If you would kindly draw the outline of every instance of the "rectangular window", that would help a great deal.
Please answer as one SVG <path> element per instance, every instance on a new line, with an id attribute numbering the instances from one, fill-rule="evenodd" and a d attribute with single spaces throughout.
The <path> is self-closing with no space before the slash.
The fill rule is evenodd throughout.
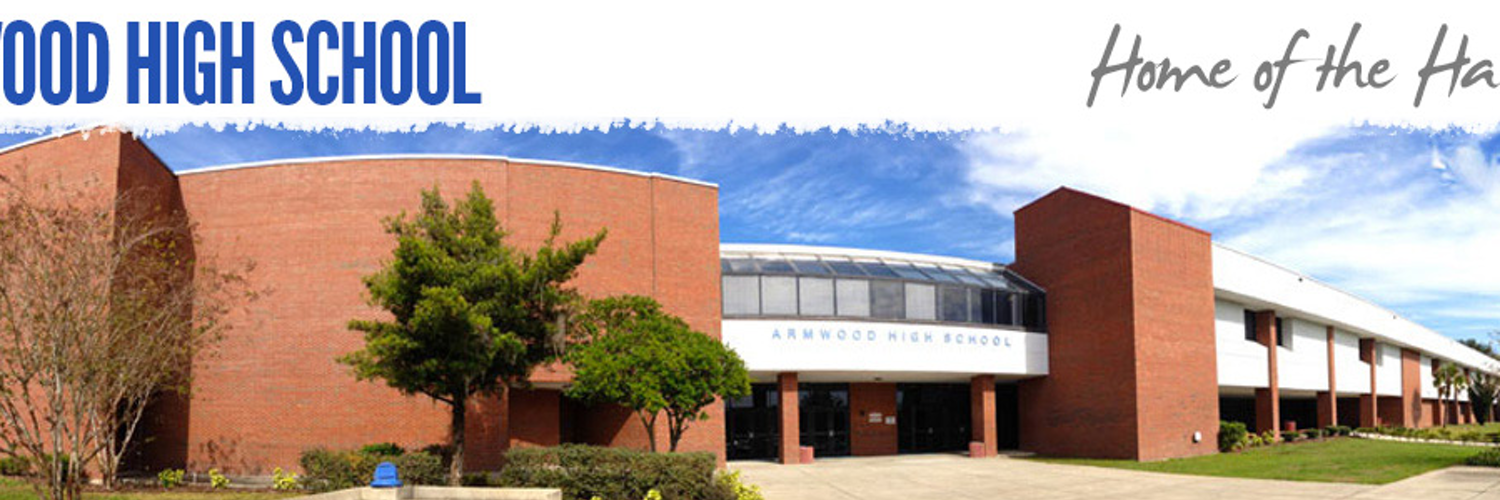
<path id="1" fill-rule="evenodd" d="M 874 281 L 870 284 L 872 300 L 872 306 L 871 315 L 876 318 L 891 319 L 903 319 L 905 307 L 904 288 L 902 283 L 890 281 Z"/>
<path id="2" fill-rule="evenodd" d="M 1031 294 L 1033 295 L 1018 296 L 1016 301 L 1020 303 L 1021 313 L 1016 323 L 1032 331 L 1043 331 L 1047 328 L 1046 321 L 1046 305 L 1044 296 Z"/>
<path id="3" fill-rule="evenodd" d="M 922 273 L 915 268 L 908 264 L 893 264 L 889 266 L 899 277 L 909 279 L 925 281 L 929 279 L 926 275 Z"/>
<path id="4" fill-rule="evenodd" d="M 904 287 L 906 308 L 905 315 L 906 319 L 931 321 L 936 319 L 935 290 L 934 285 L 907 283 Z"/>
<path id="5" fill-rule="evenodd" d="M 1019 295 L 1011 293 L 996 293 L 996 324 L 1018 326 L 1023 323 L 1017 320 L 1019 314 L 1020 304 L 1018 303 Z"/>
<path id="6" fill-rule="evenodd" d="M 730 272 L 739 273 L 754 273 L 758 271 L 755 260 L 746 258 L 732 258 L 727 260 L 728 267 Z"/>
<path id="7" fill-rule="evenodd" d="M 860 276 L 864 276 L 868 274 L 858 265 L 852 261 L 834 260 L 825 260 L 824 263 L 830 267 L 836 275 Z"/>
<path id="8" fill-rule="evenodd" d="M 939 296 L 940 320 L 951 322 L 968 322 L 969 307 L 967 289 L 959 286 L 941 286 L 938 288 Z"/>
<path id="9" fill-rule="evenodd" d="M 1256 313 L 1248 309 L 1243 312 L 1244 334 L 1246 341 L 1257 342 L 1258 340 L 1256 330 Z"/>
<path id="10" fill-rule="evenodd" d="M 797 287 L 796 278 L 784 276 L 761 276 L 761 293 L 762 315 L 796 315 L 798 310 Z"/>
<path id="11" fill-rule="evenodd" d="M 871 276 L 894 278 L 900 277 L 894 270 L 882 263 L 876 262 L 858 262 L 862 269 Z"/>
<path id="12" fill-rule="evenodd" d="M 983 320 L 983 295 L 980 289 L 976 288 L 968 288 L 969 316 L 969 322 L 974 323 L 981 323 Z"/>
<path id="13" fill-rule="evenodd" d="M 775 259 L 763 259 L 758 261 L 761 272 L 766 273 L 790 273 L 795 272 L 789 262 L 785 260 Z"/>
<path id="14" fill-rule="evenodd" d="M 760 315 L 760 289 L 758 276 L 724 276 L 722 280 L 723 286 L 723 315 Z"/>
<path id="15" fill-rule="evenodd" d="M 981 317 L 980 322 L 987 324 L 997 324 L 997 310 L 998 292 L 991 289 L 984 289 L 980 291 L 981 307 Z"/>
<path id="16" fill-rule="evenodd" d="M 870 316 L 870 283 L 866 280 L 839 279 L 835 281 L 836 295 L 836 312 L 838 316 L 865 317 Z"/>
<path id="17" fill-rule="evenodd" d="M 1278 317 L 1275 321 L 1276 337 L 1277 345 L 1288 349 L 1292 348 L 1291 342 L 1292 334 L 1283 328 L 1290 328 L 1292 324 L 1292 321 L 1283 321 L 1283 318 Z"/>
<path id="18" fill-rule="evenodd" d="M 825 275 L 831 274 L 831 271 L 819 261 L 815 260 L 791 260 L 790 264 L 795 268 L 796 272 L 804 274 Z"/>
<path id="19" fill-rule="evenodd" d="M 829 317 L 834 315 L 834 301 L 833 280 L 825 278 L 818 278 L 802 277 L 798 278 L 799 286 L 799 293 L 800 315 L 807 316 Z"/>

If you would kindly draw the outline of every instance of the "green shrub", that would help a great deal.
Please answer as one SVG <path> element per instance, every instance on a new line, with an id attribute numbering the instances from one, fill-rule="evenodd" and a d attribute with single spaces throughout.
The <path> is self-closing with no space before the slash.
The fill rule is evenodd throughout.
<path id="1" fill-rule="evenodd" d="M 212 489 L 224 489 L 230 485 L 230 480 L 225 476 L 216 468 L 212 468 L 207 472 L 210 480 L 210 485 Z"/>
<path id="2" fill-rule="evenodd" d="M 32 471 L 38 474 L 44 474 L 44 470 L 52 466 L 54 459 L 54 455 L 47 453 Z M 65 455 L 55 456 L 56 461 L 60 466 L 60 474 L 66 476 L 69 472 L 70 467 L 69 456 Z M 88 474 L 85 470 L 84 475 Z M 31 462 L 28 459 L 28 464 Z"/>
<path id="3" fill-rule="evenodd" d="M 1465 464 L 1473 466 L 1477 466 L 1500 467 L 1500 448 L 1490 448 L 1481 452 L 1466 459 Z"/>
<path id="4" fill-rule="evenodd" d="M 1228 452 L 1243 447 L 1247 442 L 1248 433 L 1246 425 L 1240 422 L 1221 421 L 1218 437 L 1218 447 L 1221 452 Z"/>
<path id="5" fill-rule="evenodd" d="M 421 448 L 420 452 L 429 454 L 438 457 L 441 461 L 445 468 L 451 463 L 452 455 L 452 446 L 445 444 L 432 444 Z"/>
<path id="6" fill-rule="evenodd" d="M 402 455 L 398 457 L 390 457 L 388 461 L 395 465 L 398 470 L 399 477 L 404 484 L 427 485 L 442 485 L 447 484 L 447 478 L 448 468 L 438 456 L 423 452 L 416 452 Z M 368 483 L 373 477 L 373 467 L 369 475 L 365 476 L 364 483 Z"/>
<path id="7" fill-rule="evenodd" d="M 12 456 L 0 458 L 0 475 L 11 476 L 26 476 L 31 474 L 31 469 L 30 462 L 26 457 Z"/>
<path id="8" fill-rule="evenodd" d="M 337 452 L 324 449 L 312 449 L 304 452 L 298 461 L 305 474 L 301 481 L 303 486 L 314 492 L 321 492 L 361 486 L 367 482 L 366 478 L 371 476 L 360 473 L 367 470 L 372 473 L 377 462 L 373 462 L 373 457 L 353 452 Z"/>
<path id="9" fill-rule="evenodd" d="M 184 483 L 185 472 L 181 469 L 167 469 L 159 472 L 158 477 L 159 484 L 165 489 L 170 489 L 180 487 Z"/>
<path id="10" fill-rule="evenodd" d="M 358 452 L 368 455 L 387 456 L 400 456 L 405 454 L 405 450 L 396 443 L 376 443 L 363 446 Z"/>
<path id="11" fill-rule="evenodd" d="M 560 488 L 566 498 L 576 500 L 599 497 L 605 500 L 637 500 L 653 489 L 671 500 L 725 500 L 733 498 L 734 493 L 715 480 L 716 458 L 710 453 L 651 453 L 627 449 L 568 444 L 549 448 L 529 448 L 513 449 L 506 453 L 506 464 L 497 478 L 498 486 Z"/>
<path id="12" fill-rule="evenodd" d="M 1308 440 L 1320 439 L 1325 435 L 1321 429 L 1309 429 L 1302 432 L 1302 438 Z"/>
<path id="13" fill-rule="evenodd" d="M 1324 429 L 1325 430 L 1324 435 L 1329 437 L 1340 436 L 1347 436 L 1351 435 L 1353 431 L 1350 427 L 1341 425 L 1331 425 Z"/>
<path id="14" fill-rule="evenodd" d="M 720 473 L 717 480 L 721 487 L 731 493 L 734 500 L 765 500 L 758 485 L 749 484 L 742 482 L 740 470 L 728 472 Z"/>
<path id="15" fill-rule="evenodd" d="M 405 484 L 428 485 L 438 485 L 445 484 L 446 475 L 445 466 L 440 458 L 424 452 L 409 453 L 396 456 L 369 452 L 365 449 L 354 451 L 332 451 L 324 449 L 314 449 L 304 452 L 299 461 L 306 475 L 302 481 L 303 485 L 312 491 L 321 492 L 364 486 L 372 480 L 374 471 L 379 463 L 388 461 L 397 467 L 399 477 Z"/>
<path id="16" fill-rule="evenodd" d="M 273 470 L 272 478 L 273 480 L 273 489 L 279 491 L 292 491 L 300 489 L 301 485 L 299 481 L 299 476 L 295 473 L 289 473 L 278 467 Z"/>
<path id="17" fill-rule="evenodd" d="M 491 486 L 492 482 L 489 473 L 466 473 L 461 478 L 461 482 L 462 486 L 471 487 L 484 487 Z"/>

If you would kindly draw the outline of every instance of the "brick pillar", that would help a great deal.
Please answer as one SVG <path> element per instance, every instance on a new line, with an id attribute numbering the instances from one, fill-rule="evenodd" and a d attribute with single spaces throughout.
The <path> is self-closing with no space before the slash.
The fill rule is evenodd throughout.
<path id="1" fill-rule="evenodd" d="M 983 443 L 983 453 L 973 456 L 977 458 L 997 456 L 998 452 L 998 433 L 996 417 L 995 380 L 994 375 L 977 375 L 971 378 L 971 422 L 972 442 Z"/>
<path id="2" fill-rule="evenodd" d="M 1268 388 L 1256 390 L 1256 398 L 1257 432 L 1272 431 L 1275 435 L 1280 436 L 1279 389 L 1277 355 L 1278 349 L 1276 339 L 1276 316 L 1274 311 L 1260 311 L 1255 313 L 1256 341 L 1267 347 L 1268 369 Z"/>
<path id="3" fill-rule="evenodd" d="M 1319 426 L 1324 428 L 1337 424 L 1338 420 L 1336 363 L 1335 358 L 1335 330 L 1331 325 L 1326 328 L 1327 340 L 1327 355 L 1328 391 L 1318 394 L 1318 420 Z"/>
<path id="4" fill-rule="evenodd" d="M 1420 353 L 1414 350 L 1403 348 L 1401 353 L 1402 367 L 1401 416 L 1401 425 L 1410 428 L 1418 427 L 1417 416 L 1420 412 L 1421 400 Z"/>
<path id="5" fill-rule="evenodd" d="M 798 374 L 794 372 L 778 373 L 778 384 L 780 415 L 780 442 L 779 453 L 782 464 L 799 464 L 800 450 L 800 415 L 798 385 Z"/>
<path id="6" fill-rule="evenodd" d="M 1360 339 L 1360 359 L 1369 364 L 1370 385 L 1368 394 L 1360 396 L 1360 427 L 1379 427 L 1377 385 L 1377 359 L 1376 344 L 1374 339 Z"/>

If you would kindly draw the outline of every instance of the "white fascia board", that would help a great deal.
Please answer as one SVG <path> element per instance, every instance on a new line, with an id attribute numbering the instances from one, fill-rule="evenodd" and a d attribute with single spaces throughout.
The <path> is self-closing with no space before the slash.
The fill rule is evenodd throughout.
<path id="1" fill-rule="evenodd" d="M 1382 343 L 1415 349 L 1428 355 L 1492 373 L 1500 373 L 1500 364 L 1492 358 L 1405 318 L 1390 310 L 1297 272 L 1228 247 L 1215 243 L 1213 247 L 1213 273 L 1216 296 L 1255 308 L 1273 309 L 1287 316 L 1294 316 L 1342 329 L 1363 337 L 1373 337 Z"/>

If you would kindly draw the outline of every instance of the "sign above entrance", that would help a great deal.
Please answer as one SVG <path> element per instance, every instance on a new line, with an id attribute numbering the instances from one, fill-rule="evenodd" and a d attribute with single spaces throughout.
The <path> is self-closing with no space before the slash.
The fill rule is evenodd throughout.
<path id="1" fill-rule="evenodd" d="M 1004 329 L 880 322 L 781 320 L 724 320 L 722 341 L 737 351 L 752 372 L 807 372 L 826 371 L 849 372 L 909 372 L 983 374 L 1041 375 L 1047 374 L 1047 335 Z"/>

